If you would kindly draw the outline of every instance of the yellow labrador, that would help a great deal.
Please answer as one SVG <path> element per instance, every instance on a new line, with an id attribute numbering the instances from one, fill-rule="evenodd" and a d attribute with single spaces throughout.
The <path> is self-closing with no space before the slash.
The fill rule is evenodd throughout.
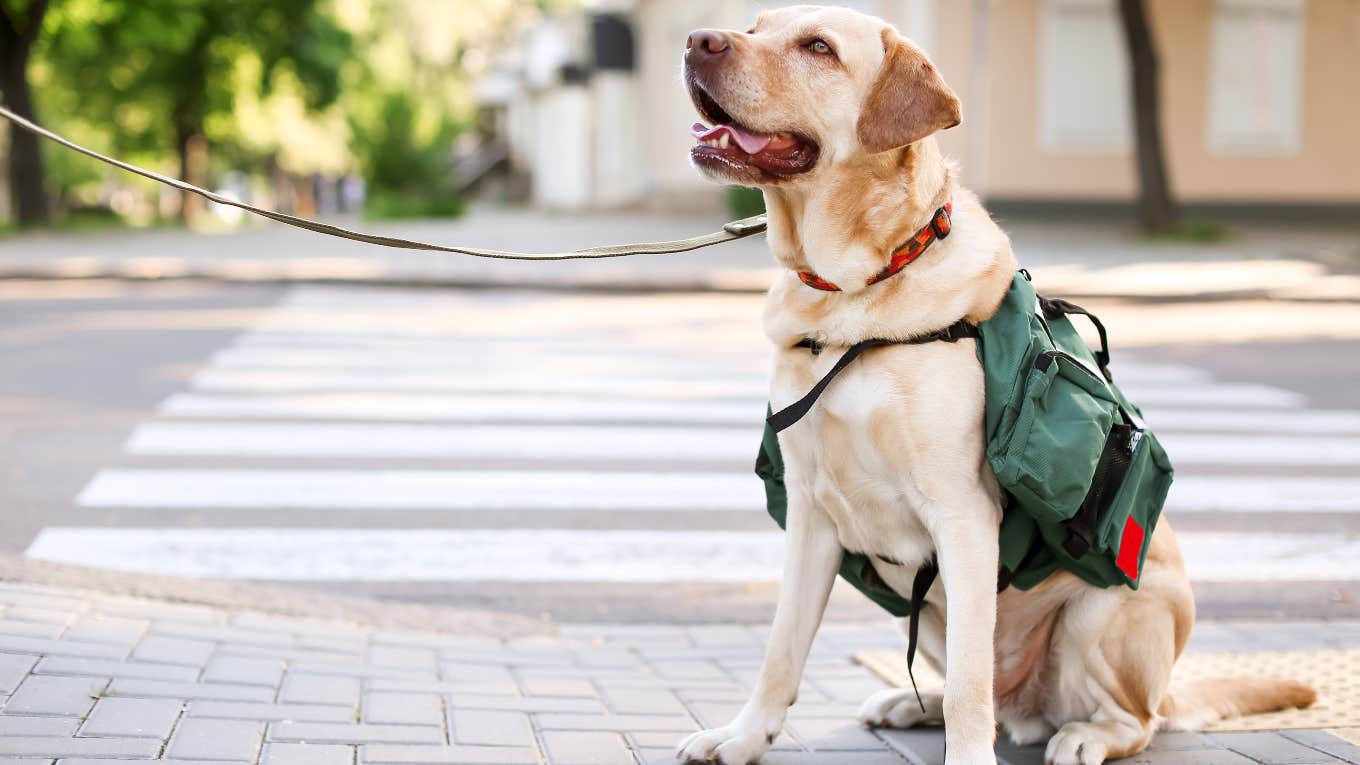
<path id="1" fill-rule="evenodd" d="M 759 760 L 782 729 L 845 548 L 869 555 L 884 582 L 907 594 L 917 567 L 938 555 L 943 586 L 933 587 L 922 620 L 922 655 L 948 678 L 944 694 L 926 694 L 924 714 L 911 691 L 887 690 L 868 698 L 859 715 L 867 725 L 901 727 L 944 721 L 948 763 L 992 763 L 997 721 L 1018 744 L 1048 740 L 1046 760 L 1057 765 L 1092 765 L 1141 751 L 1161 726 L 1194 727 L 1224 716 L 1312 703 L 1312 689 L 1291 682 L 1222 680 L 1170 691 L 1170 672 L 1193 627 L 1194 604 L 1176 540 L 1166 520 L 1156 530 L 1138 590 L 1094 588 L 1061 571 L 1030 591 L 996 592 L 1001 495 L 984 457 L 983 378 L 973 340 L 877 348 L 841 375 L 804 420 L 781 436 L 789 494 L 786 567 L 770 640 L 753 695 L 731 724 L 688 736 L 676 752 L 681 760 L 742 765 Z M 714 181 L 762 187 L 769 213 L 769 245 L 785 271 L 769 292 L 764 327 L 777 349 L 770 397 L 776 411 L 803 396 L 847 347 L 867 338 L 909 338 L 940 330 L 962 318 L 979 323 L 996 310 L 1018 266 L 1007 239 L 939 151 L 933 133 L 960 123 L 960 103 L 925 55 L 887 23 L 847 9 L 802 6 L 767 12 L 746 32 L 701 30 L 689 37 L 684 76 L 700 116 L 691 161 Z M 953 231 L 899 273 L 871 284 L 889 263 L 892 251 L 930 223 L 934 211 L 952 200 Z M 840 292 L 811 288 L 798 272 L 838 285 Z M 807 337 L 827 347 L 820 355 L 796 345 Z"/>

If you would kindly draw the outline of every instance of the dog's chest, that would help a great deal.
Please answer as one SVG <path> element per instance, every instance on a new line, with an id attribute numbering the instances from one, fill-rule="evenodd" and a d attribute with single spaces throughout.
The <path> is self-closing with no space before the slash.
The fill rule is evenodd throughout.
<path id="1" fill-rule="evenodd" d="M 958 458 L 977 460 L 978 450 L 960 449 L 980 402 L 969 400 L 970 373 L 978 367 L 954 351 L 963 349 L 910 346 L 877 349 L 862 356 L 836 378 L 804 419 L 780 435 L 786 466 L 786 483 L 832 519 L 845 549 L 912 567 L 930 558 L 933 548 L 926 524 L 926 515 L 934 511 L 932 485 L 945 474 L 958 475 Z M 777 366 L 773 394 L 776 406 L 784 406 L 802 396 L 838 357 L 838 351 L 815 356 L 804 351 L 805 356 L 785 355 Z"/>

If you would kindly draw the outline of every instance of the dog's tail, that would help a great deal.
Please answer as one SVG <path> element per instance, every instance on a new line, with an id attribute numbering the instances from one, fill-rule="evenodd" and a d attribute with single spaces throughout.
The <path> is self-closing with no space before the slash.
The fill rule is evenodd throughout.
<path id="1" fill-rule="evenodd" d="M 1312 687 L 1291 680 L 1235 677 L 1202 679 L 1173 689 L 1163 700 L 1158 711 L 1165 719 L 1164 727 L 1177 730 L 1197 730 L 1210 723 L 1229 717 L 1254 714 L 1292 708 L 1307 708 L 1317 701 L 1317 693 Z"/>

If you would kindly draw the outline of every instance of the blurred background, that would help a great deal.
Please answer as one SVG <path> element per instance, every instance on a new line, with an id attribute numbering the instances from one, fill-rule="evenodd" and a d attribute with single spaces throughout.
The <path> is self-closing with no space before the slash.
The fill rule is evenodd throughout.
<path id="1" fill-rule="evenodd" d="M 0 551 L 14 567 L 64 577 L 82 569 L 267 582 L 571 619 L 764 621 L 772 605 L 781 550 L 751 468 L 765 406 L 761 294 L 777 273 L 760 238 L 689 254 L 595 262 L 521 264 L 381 249 L 292 230 L 160 188 L 4 125 L 0 133 Z M 860 0 L 843 4 L 890 20 L 930 53 L 964 104 L 964 123 L 939 139 L 1006 230 L 1041 290 L 1093 308 L 1111 329 L 1116 375 L 1163 435 L 1179 474 L 1167 512 L 1182 534 L 1204 613 L 1258 617 L 1355 615 L 1360 553 L 1360 125 L 1360 0 Z M 762 209 L 759 193 L 704 183 L 687 162 L 693 111 L 679 77 L 686 35 L 697 27 L 745 28 L 771 2 L 695 0 L 0 0 L 0 88 L 7 106 L 80 143 L 257 205 L 413 239 L 531 251 L 692 236 Z M 874 615 L 853 593 L 838 594 L 833 616 Z"/>
<path id="2" fill-rule="evenodd" d="M 768 2 L 681 2 L 677 0 L 300 0 L 218 3 L 184 0 L 5 0 L 0 38 L 6 104 L 79 141 L 233 195 L 304 215 L 365 214 L 370 218 L 454 216 L 476 199 L 564 211 L 642 207 L 665 211 L 718 209 L 722 195 L 691 171 L 686 158 L 693 112 L 678 79 L 683 40 L 696 27 L 744 28 Z M 1146 181 L 1133 157 L 1153 154 L 1171 180 L 1155 191 L 1183 203 L 1204 224 L 1191 233 L 1212 238 L 1215 220 L 1281 207 L 1311 217 L 1352 220 L 1360 200 L 1360 149 L 1351 138 L 1355 122 L 1352 75 L 1360 68 L 1360 9 L 1353 0 L 1206 0 L 1139 3 L 1131 20 L 1114 0 L 1018 0 L 942 3 L 937 0 L 861 0 L 846 5 L 890 20 L 931 53 L 967 107 L 963 125 L 942 135 L 943 147 L 962 162 L 964 181 L 999 210 L 1107 212 L 1130 208 Z M 204 226 L 241 222 L 230 210 L 203 221 L 197 202 L 181 203 L 176 194 L 20 135 L 5 143 L 9 183 L 0 204 L 8 222 L 73 226 L 96 219 L 142 227 L 176 219 Z M 1158 60 L 1131 56 L 1125 36 L 1142 24 Z M 1139 133 L 1136 114 L 1160 108 L 1157 139 Z M 1135 100 L 1134 73 L 1145 70 L 1160 86 Z M 730 203 L 740 208 L 756 204 L 748 193 Z"/>

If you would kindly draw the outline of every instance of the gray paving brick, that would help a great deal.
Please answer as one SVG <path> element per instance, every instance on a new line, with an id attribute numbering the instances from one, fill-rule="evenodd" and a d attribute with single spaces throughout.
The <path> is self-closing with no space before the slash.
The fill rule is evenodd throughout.
<path id="1" fill-rule="evenodd" d="M 529 712 L 531 713 L 548 712 L 598 714 L 604 712 L 603 704 L 599 700 L 591 699 L 556 697 L 513 697 L 466 694 L 451 694 L 450 704 L 455 708 Z"/>
<path id="2" fill-rule="evenodd" d="M 865 727 L 845 718 L 824 718 L 800 719 L 794 718 L 788 725 L 798 736 L 808 748 L 814 751 L 861 750 L 873 751 L 885 749 L 884 743 Z"/>
<path id="3" fill-rule="evenodd" d="M 71 675 L 102 676 L 116 678 L 133 678 L 172 681 L 195 681 L 198 676 L 198 669 L 168 665 L 68 657 L 49 657 L 42 660 L 34 670 L 34 674 L 47 675 Z"/>
<path id="4" fill-rule="evenodd" d="M 438 695 L 394 692 L 371 692 L 364 697 L 363 708 L 363 721 L 368 723 L 386 724 L 442 725 L 444 713 L 442 700 Z"/>
<path id="5" fill-rule="evenodd" d="M 354 747 L 341 745 L 289 743 L 271 743 L 266 745 L 260 765 L 351 765 L 355 760 L 356 752 Z"/>
<path id="6" fill-rule="evenodd" d="M 335 620 L 310 619 L 278 616 L 247 612 L 234 615 L 229 619 L 232 626 L 259 632 L 273 632 L 291 635 L 312 635 L 330 639 L 339 638 L 362 639 L 363 631 L 353 623 Z"/>
<path id="7" fill-rule="evenodd" d="M 1317 730 L 1289 730 L 1279 732 L 1285 737 L 1344 761 L 1360 765 L 1360 745 L 1342 739 L 1325 731 Z"/>
<path id="8" fill-rule="evenodd" d="M 208 682 L 223 682 L 250 685 L 259 685 L 277 689 L 281 681 L 285 667 L 285 663 L 277 659 L 237 657 L 216 657 L 210 661 L 204 671 L 202 679 Z"/>
<path id="9" fill-rule="evenodd" d="M 234 656 L 256 658 L 268 658 L 283 661 L 296 661 L 306 659 L 317 659 L 337 663 L 359 663 L 360 653 L 348 654 L 315 651 L 296 646 L 272 646 L 238 643 L 221 643 L 216 645 L 214 655 L 221 657 Z"/>
<path id="10" fill-rule="evenodd" d="M 5 619 L 0 621 L 0 635 L 48 639 L 55 639 L 61 636 L 66 628 L 63 624 L 40 622 L 31 622 Z"/>
<path id="11" fill-rule="evenodd" d="M 140 618 L 154 621 L 161 620 L 214 624 L 219 622 L 222 617 L 221 613 L 210 607 L 179 603 L 168 603 L 131 597 L 111 596 L 102 596 L 95 599 L 92 608 L 100 613 L 123 617 Z"/>
<path id="12" fill-rule="evenodd" d="M 533 734 L 527 715 L 515 712 L 468 710 L 453 710 L 450 714 L 450 726 L 454 743 L 503 746 L 531 746 L 533 742 Z"/>
<path id="13" fill-rule="evenodd" d="M 10 620 L 31 622 L 58 625 L 64 627 L 76 618 L 76 614 L 68 611 L 48 608 L 34 607 L 10 607 L 5 610 L 5 617 Z"/>
<path id="14" fill-rule="evenodd" d="M 295 722 L 272 723 L 269 730 L 269 741 L 350 744 L 374 744 L 381 743 L 404 744 L 446 744 L 444 732 L 440 727 L 401 725 L 346 724 Z"/>
<path id="15" fill-rule="evenodd" d="M 1147 751 L 1119 761 L 1120 765 L 1258 765 L 1255 761 L 1234 752 L 1222 748 L 1205 750 L 1181 750 Z"/>
<path id="16" fill-rule="evenodd" d="M 356 707 L 359 703 L 360 683 L 357 678 L 307 674 L 290 670 L 286 674 L 279 700 L 286 703 L 295 703 L 328 704 Z"/>
<path id="17" fill-rule="evenodd" d="M 1156 735 L 1149 744 L 1148 750 L 1177 750 L 1215 748 L 1221 748 L 1219 744 L 1208 735 L 1194 732 L 1172 731 L 1164 731 Z"/>
<path id="18" fill-rule="evenodd" d="M 2 714 L 19 714 L 84 716 L 95 703 L 95 698 L 109 683 L 108 678 L 65 677 L 30 675 L 20 686 L 6 704 Z"/>
<path id="19" fill-rule="evenodd" d="M 14 611 L 24 607 L 72 613 L 81 613 L 87 610 L 90 604 L 87 600 L 51 592 L 28 591 L 7 587 L 0 591 L 0 602 L 10 606 L 6 611 Z"/>
<path id="20" fill-rule="evenodd" d="M 133 651 L 133 658 L 140 661 L 180 665 L 201 668 L 207 663 L 214 650 L 214 643 L 205 640 L 171 637 L 152 634 L 142 639 Z"/>
<path id="21" fill-rule="evenodd" d="M 546 730 L 613 731 L 618 732 L 641 731 L 673 731 L 677 733 L 693 731 L 696 724 L 688 715 L 592 715 L 548 713 L 537 715 L 539 729 Z"/>
<path id="22" fill-rule="evenodd" d="M 617 713 L 647 714 L 684 714 L 684 706 L 672 691 L 660 688 L 626 688 L 602 684 L 601 691 L 608 706 Z"/>
<path id="23" fill-rule="evenodd" d="M 166 758 L 242 761 L 255 762 L 259 754 L 265 729 L 264 722 L 231 720 L 183 719 L 177 728 L 166 750 Z"/>
<path id="24" fill-rule="evenodd" d="M 0 765 L 52 765 L 53 761 L 51 758 L 32 759 L 28 758 L 22 759 L 0 757 Z"/>
<path id="25" fill-rule="evenodd" d="M 890 751 L 884 750 L 879 752 L 837 752 L 834 761 L 835 765 L 902 765 L 901 757 Z M 760 760 L 761 765 L 822 765 L 829 762 L 827 755 L 807 752 L 773 751 Z"/>
<path id="26" fill-rule="evenodd" d="M 124 658 L 128 652 L 126 647 L 114 645 L 0 635 L 0 652 L 35 654 L 45 656 L 62 656 L 116 659 Z"/>
<path id="27" fill-rule="evenodd" d="M 886 743 L 890 748 L 915 765 L 941 765 L 944 761 L 944 735 L 941 729 L 913 729 L 905 730 L 883 729 L 874 731 L 874 735 Z"/>
<path id="28" fill-rule="evenodd" d="M 160 698 L 169 698 L 187 700 L 203 699 L 229 701 L 273 701 L 274 692 L 270 689 L 254 686 L 183 682 L 172 682 L 137 679 L 117 679 L 108 689 L 109 696 Z"/>
<path id="29" fill-rule="evenodd" d="M 528 672 L 520 674 L 520 683 L 527 695 L 542 696 L 559 696 L 596 698 L 598 694 L 592 682 L 588 678 L 565 677 Z"/>
<path id="30" fill-rule="evenodd" d="M 369 745 L 359 748 L 359 764 L 364 765 L 538 765 L 540 761 L 534 749 L 520 747 L 446 746 Z"/>
<path id="31" fill-rule="evenodd" d="M 1331 758 L 1316 750 L 1272 732 L 1251 733 L 1223 733 L 1215 734 L 1211 737 L 1222 746 L 1266 765 L 1309 765 L 1328 762 Z"/>
<path id="32" fill-rule="evenodd" d="M 87 756 L 106 757 L 153 758 L 160 753 L 162 745 L 160 741 L 146 739 L 72 738 L 30 737 L 16 736 L 0 738 L 0 755 L 27 757 L 54 758 Z"/>
<path id="33" fill-rule="evenodd" d="M 393 678 L 436 679 L 433 671 L 418 670 L 398 667 L 384 667 L 368 664 L 335 662 L 300 659 L 292 663 L 290 669 L 303 673 L 361 678 Z"/>
<path id="34" fill-rule="evenodd" d="M 0 695 L 7 695 L 12 693 L 28 674 L 37 662 L 37 658 L 32 656 L 0 653 Z"/>
<path id="35" fill-rule="evenodd" d="M 80 735 L 87 736 L 134 738 L 147 737 L 163 740 L 167 738 L 179 717 L 184 704 L 179 700 L 167 699 L 105 698 L 98 701 L 86 722 L 81 726 Z"/>
<path id="36" fill-rule="evenodd" d="M 229 642 L 270 646 L 290 646 L 295 643 L 290 636 L 276 633 L 230 627 L 217 624 L 195 623 L 187 623 L 175 621 L 154 621 L 150 632 L 155 635 L 212 642 Z"/>
<path id="37" fill-rule="evenodd" d="M 15 736 L 73 736 L 80 723 L 80 718 L 48 717 L 35 717 L 11 715 L 0 715 L 0 737 Z"/>
<path id="38" fill-rule="evenodd" d="M 541 733 L 542 739 L 550 761 L 555 765 L 633 765 L 634 761 L 620 734 L 609 732 L 553 731 Z"/>
<path id="39" fill-rule="evenodd" d="M 1044 751 L 1045 745 L 1031 745 L 1023 747 L 1016 747 L 1007 742 L 999 742 L 997 747 L 998 765 L 1045 765 Z"/>
<path id="40" fill-rule="evenodd" d="M 141 638 L 149 626 L 148 621 L 106 616 L 98 614 L 79 617 L 63 634 L 64 639 L 86 642 L 107 643 L 123 646 L 131 646 Z"/>
<path id="41" fill-rule="evenodd" d="M 415 669 L 433 673 L 437 668 L 436 652 L 432 648 L 386 645 L 375 645 L 369 648 L 367 659 L 369 663 L 377 666 Z"/>
<path id="42" fill-rule="evenodd" d="M 191 701 L 186 715 L 192 717 L 270 721 L 351 722 L 355 720 L 355 712 L 352 707 L 308 704 L 284 704 L 214 701 Z"/>

